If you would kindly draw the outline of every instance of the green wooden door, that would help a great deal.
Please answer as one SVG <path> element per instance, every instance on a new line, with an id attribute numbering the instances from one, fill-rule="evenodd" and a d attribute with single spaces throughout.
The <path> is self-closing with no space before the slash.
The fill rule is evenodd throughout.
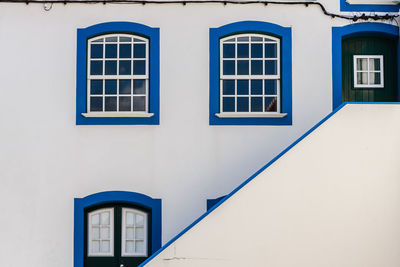
<path id="1" fill-rule="evenodd" d="M 85 250 L 84 267 L 137 267 L 148 258 L 151 252 L 151 233 L 149 225 L 151 225 L 151 212 L 131 205 L 120 203 L 113 203 L 94 207 L 85 210 Z"/>
<path id="2" fill-rule="evenodd" d="M 344 39 L 342 42 L 342 102 L 397 102 L 398 100 L 397 53 L 397 44 L 398 40 L 374 36 L 360 36 Z M 382 66 L 378 65 L 382 60 Z M 380 78 L 380 74 L 382 74 L 383 79 Z"/>

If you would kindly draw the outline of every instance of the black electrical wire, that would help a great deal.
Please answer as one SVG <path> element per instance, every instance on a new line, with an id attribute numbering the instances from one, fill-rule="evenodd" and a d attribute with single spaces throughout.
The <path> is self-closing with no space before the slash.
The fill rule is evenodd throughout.
<path id="1" fill-rule="evenodd" d="M 239 0 L 238 1 L 232 0 L 181 0 L 183 1 L 175 0 L 168 1 L 154 0 L 45 0 L 0 0 L 0 3 L 39 3 L 44 4 L 65 3 L 63 4 L 72 3 L 87 3 L 89 4 L 102 3 L 104 4 L 109 3 L 144 4 L 180 4 L 184 5 L 189 4 L 201 4 L 220 3 L 225 5 L 229 4 L 238 5 L 261 4 L 268 5 L 268 4 L 279 5 L 304 5 L 307 7 L 310 5 L 315 5 L 319 6 L 321 10 L 326 16 L 330 16 L 332 18 L 340 18 L 354 21 L 363 20 L 392 20 L 400 16 L 398 15 L 393 15 L 389 14 L 381 15 L 376 14 L 372 15 L 368 15 L 364 13 L 361 15 L 347 16 L 345 15 L 332 13 L 327 10 L 324 5 L 318 2 L 307 2 L 279 1 L 274 1 L 252 0 L 247 1 Z"/>

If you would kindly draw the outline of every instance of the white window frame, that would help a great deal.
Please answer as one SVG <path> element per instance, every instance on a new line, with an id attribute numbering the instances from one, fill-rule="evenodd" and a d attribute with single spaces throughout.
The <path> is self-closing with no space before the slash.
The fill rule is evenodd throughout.
<path id="1" fill-rule="evenodd" d="M 230 35 L 219 40 L 219 44 L 220 54 L 219 58 L 220 62 L 220 73 L 219 77 L 220 91 L 219 90 L 220 98 L 220 113 L 215 114 L 216 116 L 221 118 L 228 117 L 283 117 L 288 114 L 281 113 L 281 60 L 281 40 L 273 36 L 265 34 L 249 33 L 238 34 Z M 236 53 L 235 57 L 228 60 L 235 60 L 235 62 L 239 60 L 249 60 L 249 75 L 237 75 L 237 69 L 235 71 L 236 75 L 223 75 L 223 45 L 230 39 L 235 38 L 235 41 L 230 43 L 234 43 L 236 48 L 238 43 L 237 38 L 241 37 L 248 37 L 251 41 L 251 37 L 259 37 L 264 38 L 259 42 L 263 44 L 263 58 L 251 58 L 251 45 L 253 42 L 249 41 L 249 53 L 249 58 L 238 58 Z M 230 96 L 235 98 L 235 112 L 223 112 L 223 80 L 235 80 L 235 84 L 237 80 L 249 80 L 250 84 L 252 80 L 262 80 L 262 95 L 251 95 L 251 88 L 249 84 L 249 95 L 238 95 L 236 89 L 234 95 Z M 264 74 L 260 75 L 251 75 L 251 59 L 256 60 L 262 60 L 263 64 L 262 63 L 263 74 L 265 70 L 265 60 L 277 60 L 277 75 L 271 75 Z M 276 43 L 277 47 L 277 58 L 265 58 L 264 45 L 267 43 Z M 237 112 L 237 97 L 249 97 L 249 112 Z M 273 80 L 277 81 L 277 90 L 276 95 L 265 95 L 265 80 Z M 263 112 L 251 112 L 251 97 L 262 97 Z M 265 97 L 277 97 L 277 111 L 265 111 Z M 273 40 L 271 41 L 265 41 L 264 37 Z M 235 64 L 236 68 L 237 68 L 237 64 Z"/>
<path id="2" fill-rule="evenodd" d="M 384 86 L 384 66 L 383 59 L 384 61 L 383 55 L 354 55 L 353 58 L 353 74 L 354 88 L 383 88 Z M 363 73 L 361 72 L 367 73 L 368 84 L 358 84 L 357 81 L 357 73 Z M 380 71 L 370 70 L 370 60 L 368 59 L 379 59 L 380 61 Z M 367 69 L 366 71 L 358 70 L 357 67 L 357 60 L 360 59 L 367 59 Z M 370 74 L 373 73 L 380 73 L 380 84 L 370 84 Z"/>
<path id="3" fill-rule="evenodd" d="M 155 114 L 149 113 L 149 62 L 150 58 L 149 49 L 149 39 L 134 34 L 116 33 L 109 34 L 104 34 L 88 39 L 87 46 L 87 112 L 81 114 L 85 117 L 151 117 Z M 131 60 L 131 70 L 133 73 L 133 60 L 135 59 L 133 56 L 133 38 L 139 39 L 145 43 L 146 47 L 146 58 L 137 58 L 137 60 L 145 60 L 145 75 L 119 75 L 119 60 Z M 102 97 L 103 105 L 103 111 L 90 111 L 90 80 L 103 80 L 103 94 L 93 95 L 95 97 Z M 114 95 L 105 95 L 105 79 L 112 79 L 117 80 L 117 88 L 119 87 L 119 80 L 131 80 L 131 94 L 120 95 L 117 89 L 117 93 Z M 103 43 L 103 58 L 99 59 L 91 59 L 91 43 L 98 44 Z M 106 60 L 117 60 L 117 75 L 108 75 L 104 74 Z M 132 80 L 137 79 L 145 80 L 145 94 L 133 94 L 133 87 Z M 119 58 L 119 43 L 124 44 L 132 44 L 131 58 Z M 105 96 L 115 96 L 117 99 L 117 111 L 105 111 Z M 138 97 L 145 97 L 145 111 L 132 111 L 133 107 L 133 96 Z M 131 97 L 131 111 L 119 111 L 119 96 L 124 97 Z M 106 44 L 117 44 L 117 57 L 114 59 L 106 59 L 105 54 Z M 91 75 L 91 60 L 103 62 L 103 75 Z M 120 42 L 119 37 L 127 37 L 132 38 L 132 42 Z M 105 42 L 105 38 L 109 37 L 117 37 L 117 42 Z M 103 42 L 93 42 L 99 39 L 103 39 Z"/>
<path id="4" fill-rule="evenodd" d="M 90 257 L 113 257 L 114 255 L 114 208 L 105 208 L 103 209 L 99 209 L 91 212 L 87 214 L 88 218 L 88 243 L 87 250 L 88 248 L 87 255 Z M 101 216 L 100 214 L 106 212 L 110 212 L 110 252 L 108 253 L 99 252 L 97 253 L 92 252 L 92 216 L 98 214 L 99 214 L 100 226 L 100 236 L 101 234 Z M 100 244 L 101 242 L 102 241 L 100 237 Z"/>
<path id="5" fill-rule="evenodd" d="M 122 219 L 121 240 L 121 256 L 140 257 L 147 257 L 148 255 L 148 236 L 147 232 L 148 232 L 147 226 L 148 222 L 148 217 L 147 213 L 141 211 L 136 209 L 130 208 L 122 208 Z M 144 226 L 143 224 L 144 232 L 144 249 L 145 249 L 144 253 L 138 253 L 134 252 L 132 253 L 128 253 L 127 254 L 125 245 L 127 240 L 126 239 L 126 213 L 127 211 L 132 212 L 136 215 L 137 214 L 142 215 L 144 218 Z M 134 227 L 134 232 L 135 234 L 136 224 L 136 220 L 135 218 Z M 136 244 L 135 241 L 134 244 Z"/>

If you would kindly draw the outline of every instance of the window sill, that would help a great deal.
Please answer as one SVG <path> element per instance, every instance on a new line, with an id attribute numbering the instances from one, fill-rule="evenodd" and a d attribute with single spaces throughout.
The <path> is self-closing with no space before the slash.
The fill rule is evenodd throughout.
<path id="1" fill-rule="evenodd" d="M 287 116 L 287 113 L 272 113 L 268 114 L 264 113 L 216 113 L 215 116 L 219 118 L 282 118 Z"/>
<path id="2" fill-rule="evenodd" d="M 154 116 L 154 113 L 139 113 L 135 114 L 129 113 L 131 114 L 115 113 L 103 113 L 105 114 L 99 113 L 82 113 L 80 114 L 84 117 L 92 118 L 90 117 L 107 118 L 125 118 L 123 117 L 130 118 L 149 118 Z"/>

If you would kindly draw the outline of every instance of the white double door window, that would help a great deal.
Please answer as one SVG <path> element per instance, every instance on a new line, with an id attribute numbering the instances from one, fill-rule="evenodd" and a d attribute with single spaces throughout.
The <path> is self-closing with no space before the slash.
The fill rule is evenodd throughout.
<path id="1" fill-rule="evenodd" d="M 112 207 L 110 208 L 101 208 L 87 213 L 88 218 L 87 219 L 88 224 L 87 227 L 87 257 L 111 257 L 115 256 L 136 257 L 148 257 L 148 231 L 147 227 L 148 217 L 147 213 L 141 211 L 136 209 L 123 207 L 119 208 Z"/>

